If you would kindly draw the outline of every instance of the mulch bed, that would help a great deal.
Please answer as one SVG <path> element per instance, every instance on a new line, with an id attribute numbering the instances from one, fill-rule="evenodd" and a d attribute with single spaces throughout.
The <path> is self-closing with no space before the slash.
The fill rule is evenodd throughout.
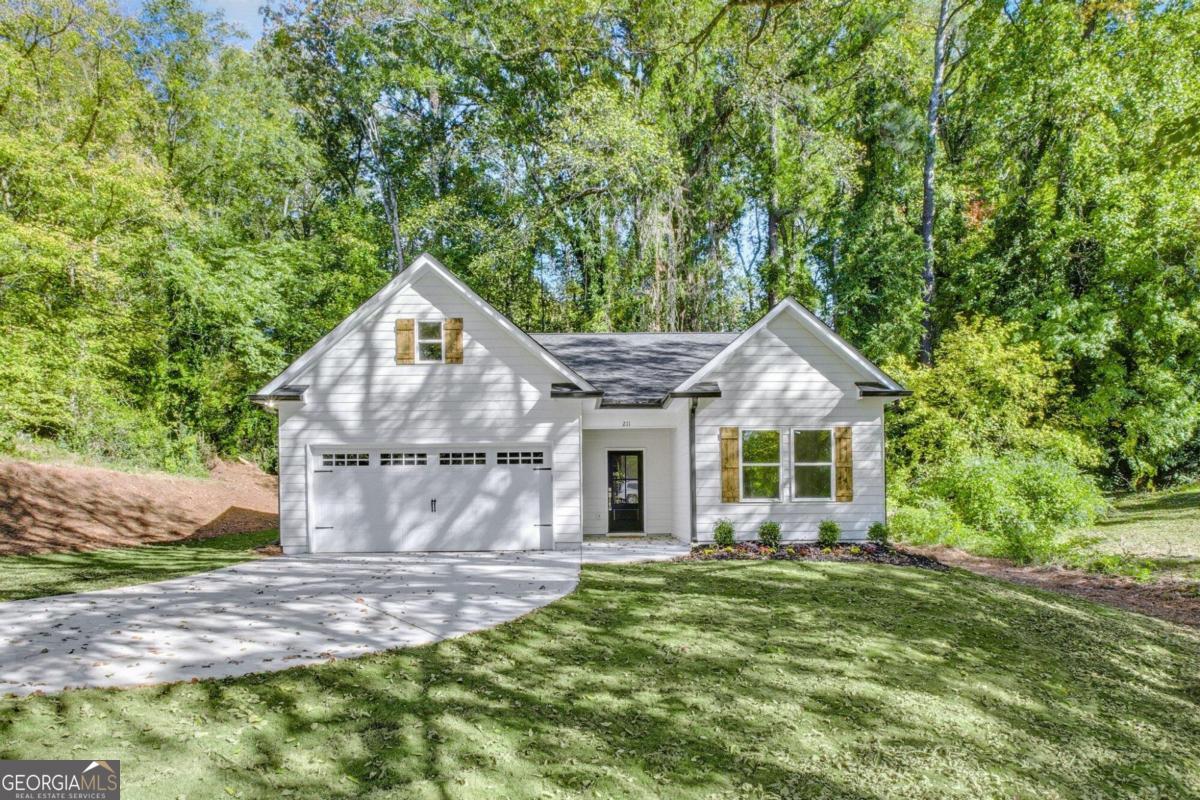
<path id="1" fill-rule="evenodd" d="M 919 551 L 919 555 L 979 574 L 1024 585 L 1075 596 L 1200 629 L 1200 582 L 1167 578 L 1153 581 L 1140 582 L 1130 578 L 1085 572 L 1053 565 L 1017 565 L 1002 559 L 981 557 L 948 547 L 933 546 L 910 549 Z"/>
<path id="2" fill-rule="evenodd" d="M 764 547 L 754 542 L 741 542 L 730 548 L 722 548 L 711 545 L 699 545 L 680 559 L 697 561 L 756 560 L 820 561 L 876 563 L 944 571 L 950 569 L 935 558 L 869 542 L 839 544 L 828 548 L 813 544 L 785 544 L 775 550 Z"/>

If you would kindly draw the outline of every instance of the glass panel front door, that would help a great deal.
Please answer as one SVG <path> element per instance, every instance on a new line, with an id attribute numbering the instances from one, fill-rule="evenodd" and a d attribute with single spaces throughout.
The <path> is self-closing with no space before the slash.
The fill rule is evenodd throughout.
<path id="1" fill-rule="evenodd" d="M 643 490 L 642 457 L 641 452 L 624 451 L 610 451 L 608 455 L 609 532 L 640 532 L 644 531 L 642 497 Z"/>

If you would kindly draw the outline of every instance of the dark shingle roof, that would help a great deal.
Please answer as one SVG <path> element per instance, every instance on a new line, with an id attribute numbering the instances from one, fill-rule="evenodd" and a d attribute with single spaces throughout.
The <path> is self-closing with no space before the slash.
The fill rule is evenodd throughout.
<path id="1" fill-rule="evenodd" d="M 603 392 L 602 405 L 656 405 L 661 403 L 669 392 L 694 373 L 737 337 L 736 333 L 630 333 L 626 334 L 532 334 L 533 338 L 557 358 Z"/>

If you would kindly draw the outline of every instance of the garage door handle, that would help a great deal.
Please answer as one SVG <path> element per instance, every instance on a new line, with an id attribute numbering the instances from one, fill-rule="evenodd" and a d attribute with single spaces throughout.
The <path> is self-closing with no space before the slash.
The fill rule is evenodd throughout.
<path id="1" fill-rule="evenodd" d="M 331 473 L 334 471 L 331 469 L 317 469 L 312 471 L 314 471 L 314 473 Z"/>
<path id="2" fill-rule="evenodd" d="M 550 467 L 534 467 L 533 470 L 536 471 L 550 471 L 553 469 Z"/>
<path id="3" fill-rule="evenodd" d="M 329 529 L 333 529 L 334 526 L 314 526 L 316 530 Z"/>
<path id="4" fill-rule="evenodd" d="M 431 512 L 436 513 L 436 499 L 431 499 L 430 502 L 430 508 Z"/>

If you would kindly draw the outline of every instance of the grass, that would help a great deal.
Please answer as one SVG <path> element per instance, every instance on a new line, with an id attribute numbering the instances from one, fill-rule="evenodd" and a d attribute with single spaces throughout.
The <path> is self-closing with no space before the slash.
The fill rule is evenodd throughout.
<path id="1" fill-rule="evenodd" d="M 1113 510 L 1093 528 L 1080 532 L 1091 541 L 1091 550 L 1100 555 L 1095 560 L 1098 567 L 1112 565 L 1113 571 L 1122 571 L 1145 577 L 1167 574 L 1200 580 L 1200 484 L 1162 492 L 1128 494 L 1115 499 Z"/>
<path id="2" fill-rule="evenodd" d="M 143 689 L 71 691 L 57 696 L 0 699 L 0 758 L 120 758 L 127 796 L 142 798 L 280 797 L 459 798 L 666 797 L 675 798 L 1200 798 L 1200 635 L 1142 616 L 967 574 L 844 563 L 707 562 L 585 567 L 577 592 L 528 617 L 484 632 L 420 648 L 276 673 Z"/>
<path id="3" fill-rule="evenodd" d="M 0 556 L 0 600 L 7 601 L 107 588 L 162 580 L 211 570 L 260 557 L 253 549 L 279 540 L 277 530 L 227 535 L 203 539 L 116 549 L 32 555 Z"/>

